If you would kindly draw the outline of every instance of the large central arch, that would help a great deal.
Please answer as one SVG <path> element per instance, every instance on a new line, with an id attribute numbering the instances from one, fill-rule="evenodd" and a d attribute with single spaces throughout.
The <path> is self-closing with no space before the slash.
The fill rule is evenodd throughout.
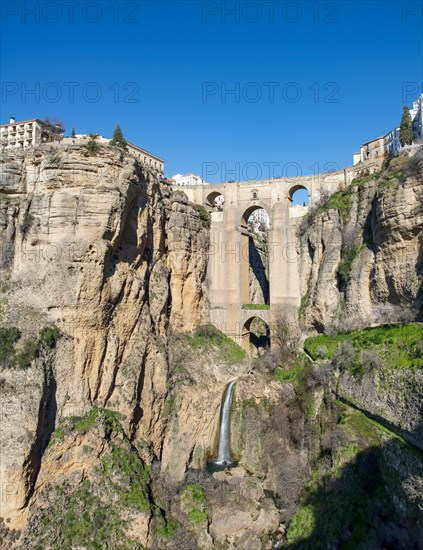
<path id="1" fill-rule="evenodd" d="M 250 270 L 250 243 L 251 237 L 248 225 L 248 220 L 252 213 L 258 210 L 264 210 L 267 214 L 270 222 L 270 217 L 266 208 L 259 204 L 254 204 L 247 208 L 244 212 L 241 218 L 240 228 L 241 234 L 241 286 L 242 302 L 244 305 L 250 302 L 249 288 L 250 288 L 249 282 Z M 263 289 L 263 295 L 266 304 L 269 304 L 269 283 L 267 280 L 267 289 Z"/>

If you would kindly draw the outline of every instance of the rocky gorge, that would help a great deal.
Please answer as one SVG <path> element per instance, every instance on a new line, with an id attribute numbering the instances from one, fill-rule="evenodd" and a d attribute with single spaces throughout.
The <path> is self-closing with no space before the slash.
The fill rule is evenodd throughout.
<path id="1" fill-rule="evenodd" d="M 209 239 L 207 212 L 161 182 L 155 173 L 118 148 L 101 146 L 94 156 L 84 146 L 41 146 L 28 152 L 9 154 L 1 158 L 0 207 L 1 285 L 0 290 L 1 514 L 0 540 L 3 548 L 271 549 L 276 548 L 422 548 L 423 533 L 423 369 L 423 151 L 393 159 L 376 174 L 364 174 L 349 187 L 323 199 L 301 222 L 298 232 L 298 257 L 303 298 L 295 328 L 282 323 L 277 345 L 261 357 L 249 358 L 233 341 L 208 324 L 207 269 Z M 224 387 L 235 379 L 236 383 L 230 420 L 231 448 L 237 466 L 212 473 L 205 466 L 215 459 Z M 251 302 L 262 299 L 260 286 L 251 287 Z"/>

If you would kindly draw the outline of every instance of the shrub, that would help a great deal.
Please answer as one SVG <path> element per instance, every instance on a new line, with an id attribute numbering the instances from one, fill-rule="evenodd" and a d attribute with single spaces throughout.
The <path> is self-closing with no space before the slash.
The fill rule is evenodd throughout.
<path id="1" fill-rule="evenodd" d="M 89 134 L 89 139 L 85 146 L 90 156 L 95 156 L 99 151 L 101 147 L 99 143 L 97 142 L 98 134 Z"/>
<path id="2" fill-rule="evenodd" d="M 338 268 L 339 285 L 341 290 L 345 290 L 349 280 L 351 268 L 354 261 L 365 245 L 354 245 L 348 248 L 347 248 L 341 252 L 341 259 Z"/>
<path id="3" fill-rule="evenodd" d="M 39 334 L 41 343 L 45 348 L 52 349 L 56 346 L 56 341 L 60 338 L 61 334 L 60 330 L 54 326 L 50 326 L 42 328 Z"/>
<path id="4" fill-rule="evenodd" d="M 374 310 L 374 321 L 379 324 L 398 323 L 410 323 L 415 320 L 417 311 L 406 306 L 402 306 L 396 305 L 389 303 L 384 303 L 376 306 Z"/>
<path id="5" fill-rule="evenodd" d="M 38 356 L 39 350 L 39 345 L 37 341 L 30 339 L 25 340 L 22 348 L 20 352 L 16 353 L 15 362 L 15 366 L 16 366 L 22 369 L 27 368 L 31 365 L 32 361 Z"/>
<path id="6" fill-rule="evenodd" d="M 381 365 L 381 360 L 379 355 L 377 351 L 373 349 L 363 349 L 360 355 L 360 360 L 363 371 L 366 372 L 379 368 Z"/>
<path id="7" fill-rule="evenodd" d="M 46 158 L 48 166 L 57 166 L 60 164 L 61 160 L 61 153 L 59 149 L 57 148 L 52 148 L 48 153 Z"/>
<path id="8" fill-rule="evenodd" d="M 0 327 L 0 365 L 3 367 L 9 367 L 13 366 L 13 361 L 15 354 L 15 345 L 21 337 L 21 332 L 15 327 Z"/>
<path id="9" fill-rule="evenodd" d="M 20 349 L 16 349 L 16 345 L 21 337 L 21 332 L 15 327 L 0 327 L 0 366 L 4 368 L 28 368 L 36 357 L 38 357 L 42 349 L 53 349 L 57 341 L 61 334 L 58 328 L 54 326 L 49 326 L 40 330 L 39 339 L 26 339 Z"/>
<path id="10" fill-rule="evenodd" d="M 323 357 L 327 356 L 328 350 L 326 346 L 324 345 L 319 345 L 317 349 L 317 354 L 319 357 Z"/>
<path id="11" fill-rule="evenodd" d="M 211 216 L 209 212 L 200 204 L 195 204 L 194 207 L 199 214 L 202 225 L 206 228 L 210 228 L 211 222 Z"/>
<path id="12" fill-rule="evenodd" d="M 342 370 L 353 370 L 355 363 L 355 350 L 353 345 L 350 340 L 342 340 L 338 346 L 333 356 L 332 361 L 334 365 L 338 368 Z"/>

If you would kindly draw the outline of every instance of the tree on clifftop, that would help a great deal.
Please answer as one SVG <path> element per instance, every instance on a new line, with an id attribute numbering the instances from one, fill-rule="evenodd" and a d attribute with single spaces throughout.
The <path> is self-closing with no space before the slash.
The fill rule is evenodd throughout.
<path id="1" fill-rule="evenodd" d="M 112 138 L 109 143 L 109 145 L 121 148 L 122 149 L 127 150 L 127 142 L 124 137 L 119 124 L 118 124 L 115 129 Z"/>
<path id="2" fill-rule="evenodd" d="M 408 106 L 404 106 L 403 111 L 400 127 L 400 140 L 401 146 L 407 145 L 411 145 L 413 140 L 413 130 L 412 121 L 410 113 Z"/>

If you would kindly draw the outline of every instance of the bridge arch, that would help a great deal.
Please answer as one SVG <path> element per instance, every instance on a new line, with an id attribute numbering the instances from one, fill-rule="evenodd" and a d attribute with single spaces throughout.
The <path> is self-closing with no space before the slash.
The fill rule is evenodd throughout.
<path id="1" fill-rule="evenodd" d="M 245 229 L 244 228 L 248 230 L 248 220 L 253 212 L 257 210 L 264 210 L 266 213 L 269 219 L 269 224 L 270 222 L 270 216 L 267 208 L 261 204 L 254 204 L 247 208 L 246 209 L 243 213 L 241 217 L 241 229 Z"/>
<path id="2" fill-rule="evenodd" d="M 209 193 L 206 198 L 205 203 L 206 206 L 212 209 L 216 209 L 221 210 L 223 209 L 224 202 L 225 202 L 223 194 L 217 191 L 212 191 L 214 192 Z"/>
<path id="3" fill-rule="evenodd" d="M 266 275 L 267 266 L 262 263 L 262 258 L 250 233 L 250 229 L 248 225 L 248 221 L 250 217 L 255 211 L 262 210 L 265 212 L 268 221 L 267 230 L 269 230 L 270 218 L 266 208 L 260 204 L 254 204 L 245 209 L 241 217 L 240 232 L 241 230 L 241 287 L 242 303 L 245 305 L 250 303 L 250 264 L 255 278 L 259 287 L 259 298 L 263 300 L 263 304 L 269 304 L 270 300 L 269 279 Z"/>
<path id="4" fill-rule="evenodd" d="M 301 184 L 297 184 L 290 188 L 288 195 L 289 203 L 290 201 L 290 206 L 299 206 L 297 205 L 309 206 L 309 200 L 310 196 L 307 187 Z"/>
<path id="5" fill-rule="evenodd" d="M 250 317 L 245 321 L 242 330 L 242 346 L 243 350 L 249 353 L 251 350 L 251 346 L 255 346 L 257 356 L 261 350 L 265 350 L 270 348 L 270 329 L 268 323 L 257 314 Z"/>

